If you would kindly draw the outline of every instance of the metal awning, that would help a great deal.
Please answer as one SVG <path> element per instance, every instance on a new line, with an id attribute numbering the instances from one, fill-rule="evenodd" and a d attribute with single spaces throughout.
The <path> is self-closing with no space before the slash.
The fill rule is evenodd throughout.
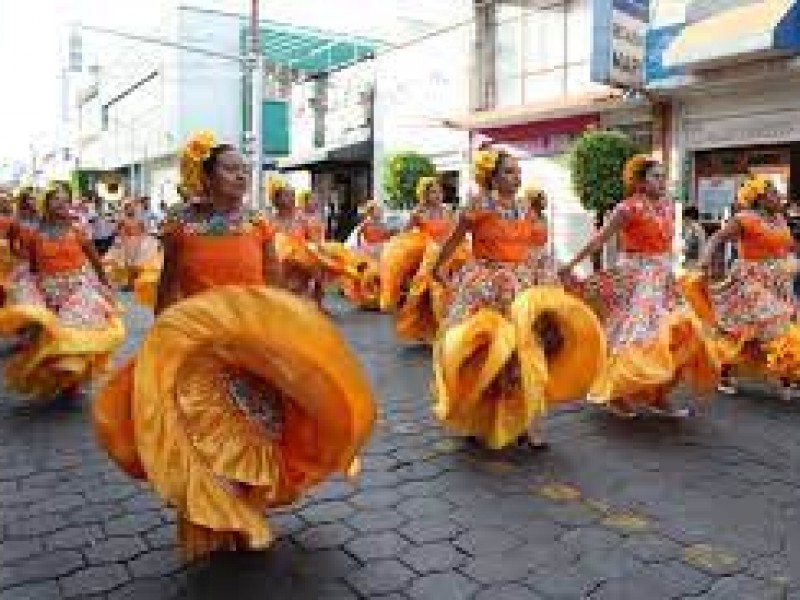
<path id="1" fill-rule="evenodd" d="M 267 62 L 279 68 L 296 70 L 311 75 L 317 75 L 341 69 L 374 56 L 385 44 L 377 40 L 351 35 L 339 34 L 335 32 L 265 20 L 261 20 L 260 39 L 262 52 Z M 240 32 L 240 43 L 243 51 L 246 46 L 250 30 L 243 21 Z"/>
<path id="2" fill-rule="evenodd" d="M 756 57 L 782 51 L 800 50 L 800 9 L 796 0 L 761 0 L 714 13 L 693 23 L 687 24 L 664 53 L 664 64 L 668 67 L 709 67 L 727 60 L 739 60 L 743 57 Z"/>
<path id="3" fill-rule="evenodd" d="M 622 91 L 610 90 L 604 92 L 571 96 L 566 96 L 556 101 L 533 103 L 515 107 L 478 111 L 465 116 L 449 119 L 444 122 L 446 126 L 456 129 L 475 131 L 511 126 L 530 122 L 554 119 L 560 119 L 591 114 L 617 109 L 629 109 L 632 101 L 623 99 Z"/>
<path id="4" fill-rule="evenodd" d="M 373 140 L 369 137 L 345 145 L 319 148 L 310 151 L 304 154 L 295 155 L 279 160 L 277 166 L 279 171 L 324 170 L 325 167 L 339 164 L 358 163 L 370 163 L 373 159 Z"/>

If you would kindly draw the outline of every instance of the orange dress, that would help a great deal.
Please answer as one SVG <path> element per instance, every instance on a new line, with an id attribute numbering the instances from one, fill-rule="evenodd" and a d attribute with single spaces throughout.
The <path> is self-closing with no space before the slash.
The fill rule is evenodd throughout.
<path id="1" fill-rule="evenodd" d="M 453 220 L 443 213 L 439 214 L 429 213 L 422 211 L 414 216 L 414 222 L 417 228 L 425 234 L 429 239 L 438 243 L 443 243 L 450 233 L 454 225 Z"/>
<path id="2" fill-rule="evenodd" d="M 581 398 L 585 394 L 604 361 L 604 340 L 601 326 L 589 307 L 563 291 L 559 285 L 555 265 L 547 250 L 547 225 L 516 208 L 503 209 L 487 201 L 465 214 L 472 237 L 472 257 L 454 277 L 451 286 L 454 296 L 449 306 L 443 328 L 434 345 L 435 415 L 449 429 L 459 434 L 476 437 L 491 448 L 502 448 L 512 443 L 552 405 Z M 537 333 L 542 319 L 558 332 L 560 344 L 552 347 Z"/>
<path id="3" fill-rule="evenodd" d="M 376 414 L 372 393 L 360 365 L 332 323 L 315 309 L 290 294 L 264 286 L 265 247 L 273 240 L 274 228 L 256 214 L 242 212 L 220 217 L 204 217 L 187 208 L 165 227 L 165 235 L 175 243 L 177 286 L 183 299 L 160 314 L 135 357 L 112 378 L 93 404 L 93 420 L 102 444 L 125 473 L 148 480 L 164 501 L 179 512 L 179 538 L 185 557 L 192 559 L 213 551 L 268 547 L 274 537 L 263 514 L 267 508 L 287 504 L 335 471 L 352 473 L 357 454 L 369 435 Z"/>
<path id="4" fill-rule="evenodd" d="M 39 232 L 31 235 L 26 253 L 30 258 L 30 269 L 21 269 L 9 289 L 7 305 L 0 310 L 0 333 L 7 335 L 27 326 L 34 326 L 44 331 L 30 346 L 22 348 L 7 364 L 6 376 L 11 387 L 20 392 L 50 399 L 60 392 L 80 385 L 104 371 L 112 354 L 124 339 L 125 331 L 116 306 L 107 296 L 95 272 L 90 267 L 82 246 L 87 243 L 74 227 L 53 231 L 43 226 Z"/>
<path id="5" fill-rule="evenodd" d="M 615 403 L 624 401 L 628 406 L 649 406 L 662 410 L 665 406 L 668 392 L 682 380 L 687 380 L 698 394 L 710 393 L 715 387 L 719 374 L 719 367 L 701 325 L 683 299 L 673 273 L 671 248 L 674 229 L 674 207 L 669 202 L 653 202 L 644 197 L 634 196 L 623 201 L 615 210 L 621 215 L 622 223 L 619 235 L 620 256 L 617 266 L 593 275 L 577 289 L 598 311 L 604 320 L 610 360 L 594 385 L 590 400 L 599 403 Z"/>
<path id="6" fill-rule="evenodd" d="M 745 211 L 735 216 L 739 229 L 738 258 L 731 267 L 728 277 L 720 283 L 710 285 L 697 275 L 690 275 L 685 278 L 686 295 L 697 312 L 714 328 L 716 347 L 721 361 L 727 365 L 743 367 L 760 375 L 792 381 L 800 381 L 800 328 L 794 324 L 797 306 L 793 291 L 793 278 L 796 271 L 795 261 L 790 257 L 794 242 L 786 221 L 779 216 L 770 220 L 754 211 Z"/>

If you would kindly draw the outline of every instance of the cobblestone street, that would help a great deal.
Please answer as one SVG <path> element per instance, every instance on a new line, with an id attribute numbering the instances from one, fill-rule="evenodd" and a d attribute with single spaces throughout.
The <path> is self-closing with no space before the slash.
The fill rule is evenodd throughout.
<path id="1" fill-rule="evenodd" d="M 0 600 L 48 600 L 57 598 L 160 599 L 311 599 L 380 598 L 509 600 L 527 599 L 661 600 L 683 598 L 710 600 L 800 599 L 800 400 L 791 407 L 754 388 L 736 399 L 720 398 L 702 416 L 689 422 L 619 422 L 595 411 L 574 409 L 552 416 L 548 422 L 551 450 L 537 454 L 520 450 L 492 453 L 465 446 L 438 427 L 429 413 L 429 350 L 398 345 L 388 318 L 337 306 L 336 317 L 369 371 L 381 404 L 381 420 L 365 455 L 363 475 L 355 487 L 340 480 L 326 483 L 301 503 L 269 517 L 279 539 L 268 552 L 219 555 L 204 563 L 183 567 L 175 547 L 174 517 L 146 487 L 130 482 L 97 447 L 87 418 L 88 400 L 75 412 L 35 409 L 18 398 L 3 397 L 0 414 Z M 128 351 L 134 349 L 149 321 L 143 310 L 130 309 Z"/>

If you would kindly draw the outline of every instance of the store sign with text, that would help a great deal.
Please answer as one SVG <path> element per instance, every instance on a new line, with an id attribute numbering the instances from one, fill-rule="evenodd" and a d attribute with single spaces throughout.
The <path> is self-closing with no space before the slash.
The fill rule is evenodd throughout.
<path id="1" fill-rule="evenodd" d="M 591 78 L 593 82 L 628 88 L 642 88 L 644 79 L 645 39 L 649 18 L 650 0 L 593 0 L 593 41 L 591 65 Z"/>

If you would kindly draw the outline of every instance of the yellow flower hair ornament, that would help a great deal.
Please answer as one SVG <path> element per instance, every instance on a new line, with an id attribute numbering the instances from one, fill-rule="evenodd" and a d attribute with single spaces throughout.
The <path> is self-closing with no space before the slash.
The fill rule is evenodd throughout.
<path id="1" fill-rule="evenodd" d="M 307 189 L 301 189 L 296 192 L 295 197 L 296 205 L 299 207 L 303 207 L 307 206 L 311 199 L 312 194 L 311 190 Z"/>
<path id="2" fill-rule="evenodd" d="M 189 198 L 203 195 L 205 186 L 205 176 L 203 172 L 203 164 L 211 155 L 213 149 L 218 145 L 212 132 L 204 130 L 194 134 L 188 139 L 180 153 L 180 165 L 179 165 L 182 189 Z"/>
<path id="3" fill-rule="evenodd" d="M 439 181 L 437 177 L 433 176 L 423 176 L 418 180 L 415 193 L 417 202 L 422 202 L 427 194 L 433 186 L 437 185 Z"/>
<path id="4" fill-rule="evenodd" d="M 741 207 L 745 208 L 753 205 L 759 197 L 767 193 L 770 183 L 766 178 L 759 176 L 753 176 L 741 185 L 737 193 L 737 204 Z"/>
<path id="5" fill-rule="evenodd" d="M 274 175 L 270 175 L 267 179 L 265 185 L 267 198 L 271 201 L 273 201 L 276 194 L 288 188 L 288 185 L 285 180 L 278 176 Z"/>
<path id="6" fill-rule="evenodd" d="M 648 162 L 652 160 L 648 155 L 642 154 L 638 154 L 629 159 L 626 163 L 623 170 L 623 181 L 626 193 L 631 193 L 643 174 L 644 169 Z"/>
<path id="7" fill-rule="evenodd" d="M 500 152 L 495 150 L 479 150 L 474 153 L 473 163 L 474 175 L 476 183 L 483 187 L 487 187 L 490 183 L 498 162 L 500 156 Z"/>

